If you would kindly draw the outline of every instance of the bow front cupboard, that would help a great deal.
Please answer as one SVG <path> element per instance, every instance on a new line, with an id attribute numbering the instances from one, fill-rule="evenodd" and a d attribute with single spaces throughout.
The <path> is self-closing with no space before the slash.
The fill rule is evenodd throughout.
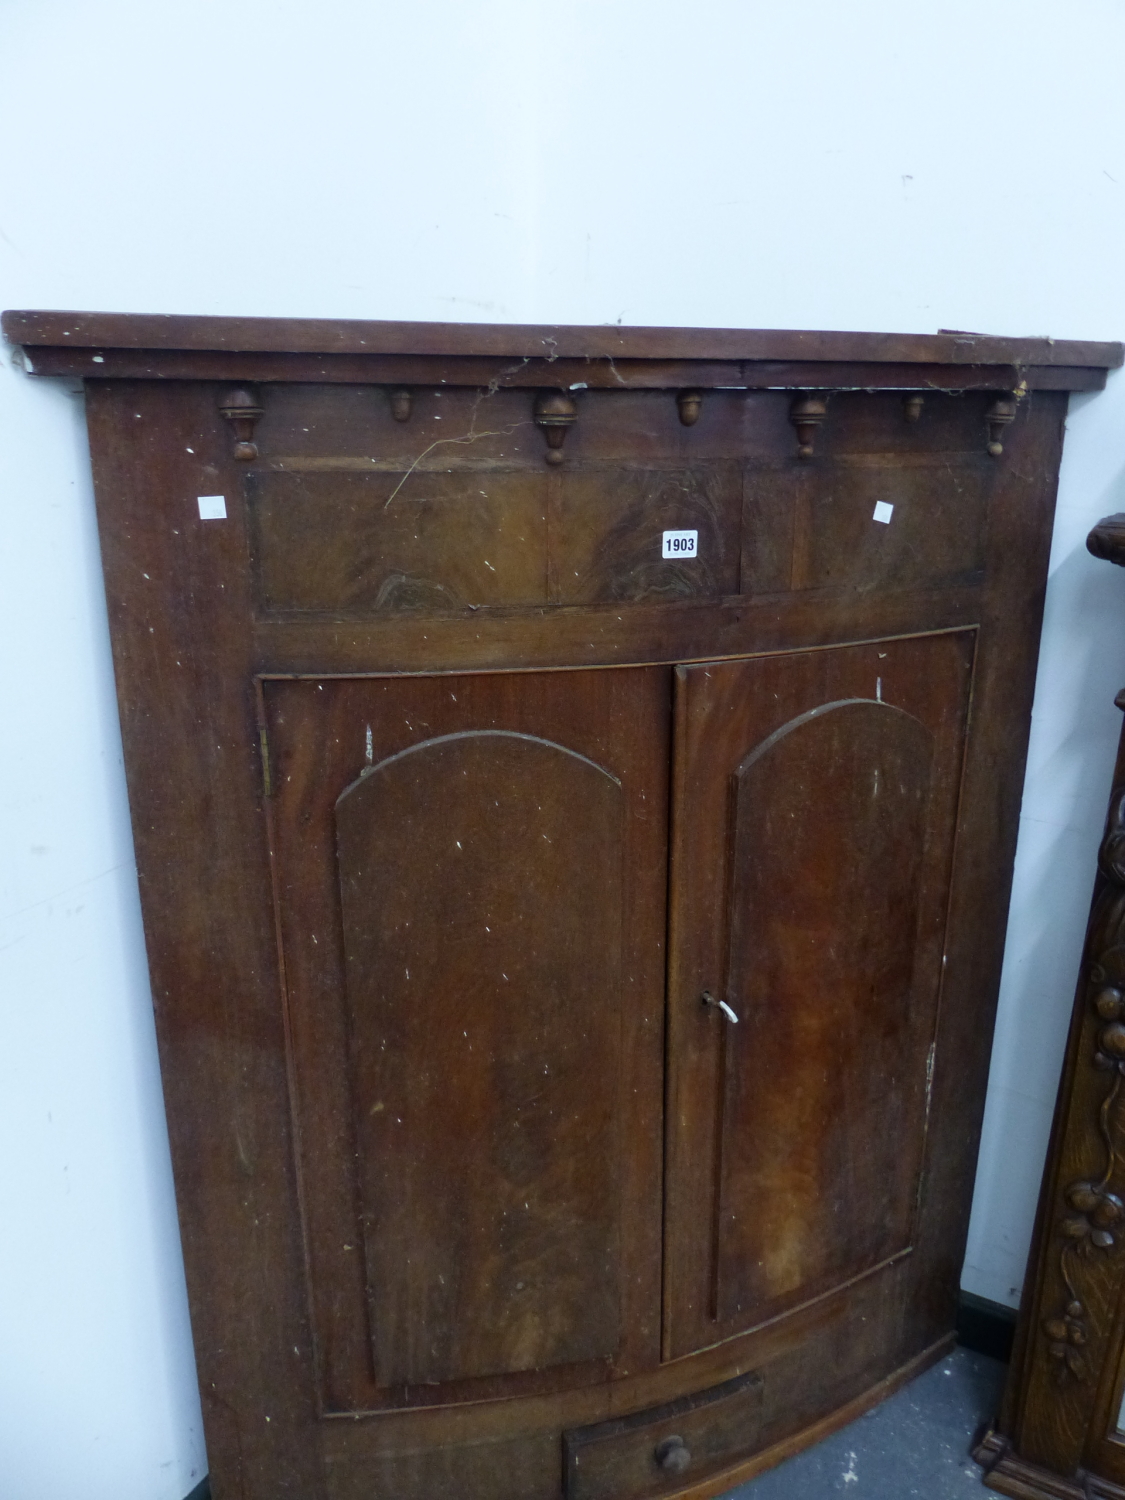
<path id="1" fill-rule="evenodd" d="M 4 325 L 34 374 L 83 376 L 140 881 L 215 1500 L 609 1500 L 716 1493 L 860 1411 L 950 1345 L 987 1067 L 1067 391 L 1099 388 L 1119 346 L 976 337 L 460 326 L 8 313 Z"/>

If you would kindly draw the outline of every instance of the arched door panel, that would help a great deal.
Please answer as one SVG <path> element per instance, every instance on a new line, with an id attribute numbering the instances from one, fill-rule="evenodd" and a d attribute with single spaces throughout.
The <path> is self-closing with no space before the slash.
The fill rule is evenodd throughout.
<path id="1" fill-rule="evenodd" d="M 677 668 L 670 917 L 665 1299 L 665 1354 L 678 1357 L 785 1314 L 857 1279 L 882 1273 L 911 1251 L 925 1159 L 929 1093 L 942 977 L 942 957 L 975 633 L 965 632 Z"/>
<path id="2" fill-rule="evenodd" d="M 554 742 L 510 732 L 475 730 L 428 740 L 371 768 L 340 795 L 336 817 L 360 1199 L 373 1353 L 379 1385 L 435 1383 L 613 1357 L 619 1345 L 619 1147 L 616 1091 L 619 1068 L 624 796 L 618 777 Z"/>
<path id="3" fill-rule="evenodd" d="M 606 672 L 268 681 L 263 686 L 273 775 L 272 860 L 285 981 L 294 1128 L 321 1399 L 327 1411 L 356 1412 L 544 1393 L 651 1366 L 659 1359 L 664 982 L 670 670 L 655 668 Z"/>

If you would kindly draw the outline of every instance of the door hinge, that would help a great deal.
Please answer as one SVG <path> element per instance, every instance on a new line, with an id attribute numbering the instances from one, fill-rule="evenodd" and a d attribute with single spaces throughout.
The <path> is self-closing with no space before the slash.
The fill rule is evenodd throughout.
<path id="1" fill-rule="evenodd" d="M 263 791 L 266 798 L 272 798 L 272 783 L 268 735 L 266 728 L 259 728 L 259 739 L 262 771 Z"/>

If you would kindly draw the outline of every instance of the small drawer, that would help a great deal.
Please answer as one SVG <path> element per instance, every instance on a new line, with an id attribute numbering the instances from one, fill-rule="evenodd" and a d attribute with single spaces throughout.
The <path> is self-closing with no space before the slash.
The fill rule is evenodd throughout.
<path id="1" fill-rule="evenodd" d="M 694 1395 L 626 1417 L 564 1432 L 565 1500 L 630 1500 L 673 1493 L 751 1454 L 757 1445 L 761 1423 L 763 1380 L 758 1372 L 750 1372 Z"/>

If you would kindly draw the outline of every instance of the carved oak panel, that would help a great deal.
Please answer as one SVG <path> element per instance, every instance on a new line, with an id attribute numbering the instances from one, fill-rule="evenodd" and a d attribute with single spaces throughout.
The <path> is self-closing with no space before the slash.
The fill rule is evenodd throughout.
<path id="1" fill-rule="evenodd" d="M 1125 738 L 1123 734 L 1098 861 L 1097 875 L 1050 1149 L 1040 1199 L 1035 1238 L 1013 1360 L 999 1431 L 990 1431 L 974 1455 L 987 1471 L 989 1485 L 1008 1493 L 1026 1476 L 1051 1493 L 1091 1492 L 1115 1497 L 1125 1494 L 1125 1434 L 1121 1429 L 1122 1390 L 1125 1385 L 1125 1038 Z M 1118 516 L 1099 523 L 1088 542 L 1091 551 L 1120 563 Z M 1125 691 L 1115 701 L 1125 709 Z"/>

